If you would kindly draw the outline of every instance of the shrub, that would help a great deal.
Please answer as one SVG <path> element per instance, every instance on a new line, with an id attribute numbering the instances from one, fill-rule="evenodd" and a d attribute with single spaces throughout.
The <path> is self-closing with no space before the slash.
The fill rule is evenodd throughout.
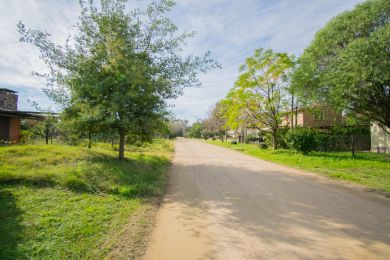
<path id="1" fill-rule="evenodd" d="M 291 129 L 287 132 L 285 136 L 285 140 L 289 148 L 302 153 L 307 154 L 315 149 L 318 144 L 320 135 L 316 130 L 309 128 L 294 128 L 296 129 Z"/>
<path id="2" fill-rule="evenodd" d="M 30 140 L 33 133 L 31 131 L 27 130 L 21 130 L 20 133 L 20 142 L 25 143 L 29 141 Z"/>
<path id="3" fill-rule="evenodd" d="M 259 148 L 262 149 L 267 149 L 268 147 L 268 146 L 265 142 L 261 142 L 259 145 Z"/>
<path id="4" fill-rule="evenodd" d="M 277 132 L 277 144 L 279 149 L 284 149 L 288 148 L 288 146 L 285 141 L 285 136 L 287 132 L 289 129 L 282 127 L 284 128 L 279 128 Z M 272 134 L 270 133 L 266 133 L 265 135 L 264 133 L 263 140 L 264 142 L 267 147 L 273 147 L 273 143 Z"/>
<path id="5" fill-rule="evenodd" d="M 256 134 L 248 134 L 247 137 L 247 141 L 251 142 L 256 141 L 258 141 L 260 139 L 258 135 Z"/>
<path id="6" fill-rule="evenodd" d="M 231 144 L 237 144 L 237 141 L 233 140 L 232 142 L 231 140 Z"/>

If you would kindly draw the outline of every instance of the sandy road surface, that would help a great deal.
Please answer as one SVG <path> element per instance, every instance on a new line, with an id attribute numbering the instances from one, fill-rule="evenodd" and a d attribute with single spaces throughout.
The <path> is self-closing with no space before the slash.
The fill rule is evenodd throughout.
<path id="1" fill-rule="evenodd" d="M 176 151 L 171 171 L 167 196 L 157 218 L 157 224 L 152 239 L 146 254 L 146 259 L 167 259 L 171 260 L 204 259 L 390 259 L 390 200 L 353 188 L 327 181 L 322 178 L 256 159 L 237 152 L 193 140 L 180 139 L 176 143 Z"/>

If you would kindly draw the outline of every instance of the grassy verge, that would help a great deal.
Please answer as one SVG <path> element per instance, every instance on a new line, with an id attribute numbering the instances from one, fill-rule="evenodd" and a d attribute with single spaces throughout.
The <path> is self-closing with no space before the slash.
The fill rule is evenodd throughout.
<path id="1" fill-rule="evenodd" d="M 151 215 L 155 208 L 153 201 L 162 194 L 165 181 L 165 177 L 173 147 L 170 142 L 161 140 L 145 147 L 129 149 L 126 153 L 127 161 L 116 160 L 117 153 L 107 145 L 100 145 L 90 150 L 78 147 L 54 145 L 34 145 L 4 146 L 0 148 L 0 259 L 20 259 L 33 258 L 37 259 L 102 258 L 106 256 L 132 258 L 142 255 L 142 249 L 137 248 L 143 245 L 145 233 L 150 226 Z M 133 248 L 122 248 L 118 243 L 125 240 L 129 242 L 123 247 L 130 246 Z M 133 226 L 129 232 L 129 223 Z"/>
<path id="2" fill-rule="evenodd" d="M 261 149 L 255 145 L 249 144 L 230 144 L 229 142 L 213 141 L 206 141 L 209 143 L 228 148 L 240 151 L 249 155 L 295 168 L 301 169 L 317 173 L 334 178 L 340 179 L 364 185 L 378 191 L 383 191 L 390 194 L 390 155 L 382 154 L 377 154 L 366 152 L 358 152 L 354 159 L 349 152 L 314 152 L 307 156 L 288 150 L 277 150 L 277 151 Z"/>

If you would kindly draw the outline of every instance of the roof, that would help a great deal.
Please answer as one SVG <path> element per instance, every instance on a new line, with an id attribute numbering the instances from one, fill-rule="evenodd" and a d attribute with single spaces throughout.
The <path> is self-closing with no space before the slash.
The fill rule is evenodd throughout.
<path id="1" fill-rule="evenodd" d="M 48 115 L 48 113 L 35 112 L 31 111 L 19 111 L 3 109 L 0 108 L 0 116 L 13 117 L 17 117 L 33 119 L 43 119 L 47 117 Z"/>
<path id="2" fill-rule="evenodd" d="M 0 92 L 6 92 L 13 93 L 17 93 L 19 92 L 10 89 L 4 88 L 0 88 Z"/>

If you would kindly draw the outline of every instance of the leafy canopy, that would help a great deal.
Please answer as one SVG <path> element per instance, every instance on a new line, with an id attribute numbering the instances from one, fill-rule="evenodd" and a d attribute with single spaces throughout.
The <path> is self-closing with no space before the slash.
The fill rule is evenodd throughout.
<path id="1" fill-rule="evenodd" d="M 364 116 L 384 126 L 390 127 L 390 51 L 389 47 L 390 37 L 390 0 L 370 0 L 356 6 L 352 11 L 345 12 L 331 20 L 325 27 L 318 32 L 310 46 L 306 48 L 299 61 L 299 66 L 294 75 L 293 80 L 294 90 L 309 103 L 320 103 L 331 104 L 337 109 L 350 111 Z"/>
<path id="2" fill-rule="evenodd" d="M 294 66 L 294 57 L 290 56 L 285 53 L 277 53 L 269 49 L 265 50 L 260 48 L 256 50 L 253 56 L 246 59 L 245 64 L 240 67 L 240 74 L 234 86 L 228 94 L 224 102 L 226 110 L 227 123 L 232 126 L 243 125 L 256 128 L 264 132 L 271 132 L 274 140 L 274 148 L 277 148 L 277 130 L 279 127 L 281 114 L 287 107 L 286 97 L 288 92 L 290 74 Z M 235 121 L 240 123 L 233 123 Z"/>
<path id="3" fill-rule="evenodd" d="M 21 21 L 19 24 L 20 40 L 37 46 L 41 53 L 41 57 L 50 69 L 48 74 L 36 74 L 46 78 L 48 82 L 45 92 L 55 101 L 63 106 L 81 125 L 89 122 L 105 125 L 97 129 L 117 130 L 120 136 L 121 144 L 120 153 L 123 152 L 124 138 L 129 135 L 137 139 L 146 140 L 153 136 L 154 132 L 161 127 L 165 114 L 166 100 L 175 98 L 182 93 L 183 88 L 200 85 L 197 74 L 219 66 L 211 57 L 210 52 L 201 57 L 184 54 L 182 47 L 189 37 L 193 37 L 194 33 L 177 34 L 178 28 L 165 15 L 175 4 L 170 0 L 150 3 L 145 10 L 135 9 L 130 13 L 125 13 L 125 0 L 102 0 L 98 3 L 81 1 L 81 16 L 64 46 L 56 45 L 49 39 L 49 33 L 36 30 L 27 29 Z"/>

